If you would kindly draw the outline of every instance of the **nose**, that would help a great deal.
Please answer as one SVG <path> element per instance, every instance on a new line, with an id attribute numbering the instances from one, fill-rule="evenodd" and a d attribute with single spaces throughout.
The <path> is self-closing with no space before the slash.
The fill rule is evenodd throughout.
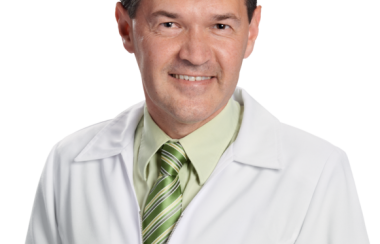
<path id="1" fill-rule="evenodd" d="M 192 28 L 194 29 L 188 30 L 187 35 L 184 36 L 184 40 L 179 53 L 179 58 L 187 61 L 194 66 L 200 66 L 208 62 L 211 58 L 211 50 L 208 41 L 207 35 L 204 31 L 199 28 Z"/>

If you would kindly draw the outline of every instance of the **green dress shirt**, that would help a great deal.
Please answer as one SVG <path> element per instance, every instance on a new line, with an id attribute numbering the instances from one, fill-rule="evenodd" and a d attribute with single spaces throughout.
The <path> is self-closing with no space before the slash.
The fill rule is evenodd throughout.
<path id="1" fill-rule="evenodd" d="M 145 202 L 150 190 L 154 185 L 159 176 L 160 168 L 160 154 L 159 150 L 162 145 L 170 140 L 174 142 L 180 142 L 189 158 L 190 162 L 183 165 L 179 172 L 179 177 L 183 196 L 182 201 L 182 210 L 184 210 L 206 181 L 213 171 L 221 156 L 230 144 L 235 141 L 239 130 L 242 119 L 244 107 L 231 98 L 223 110 L 210 121 L 188 135 L 180 139 L 171 139 L 165 132 L 164 133 L 152 119 L 145 104 L 144 113 L 135 131 L 134 144 L 134 157 L 133 178 L 134 186 L 142 216 Z"/>

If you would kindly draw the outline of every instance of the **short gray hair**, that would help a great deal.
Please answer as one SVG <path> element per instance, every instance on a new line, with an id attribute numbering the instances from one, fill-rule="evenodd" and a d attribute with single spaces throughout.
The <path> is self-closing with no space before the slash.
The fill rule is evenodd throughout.
<path id="1" fill-rule="evenodd" d="M 121 3 L 123 7 L 127 10 L 129 15 L 131 19 L 134 19 L 135 18 L 137 9 L 139 4 L 141 0 L 120 0 Z M 256 8 L 257 4 L 257 0 L 245 0 L 245 3 L 247 7 L 247 11 L 249 23 L 250 23 L 253 15 L 253 13 Z M 204 0 L 206 1 L 208 0 Z"/>

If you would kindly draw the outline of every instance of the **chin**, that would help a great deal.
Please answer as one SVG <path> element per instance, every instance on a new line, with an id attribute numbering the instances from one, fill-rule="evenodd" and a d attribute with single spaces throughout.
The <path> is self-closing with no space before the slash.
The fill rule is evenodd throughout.
<path id="1" fill-rule="evenodd" d="M 209 117 L 215 112 L 214 109 L 204 105 L 205 104 L 200 104 L 199 106 L 195 106 L 193 105 L 195 104 L 178 106 L 178 104 L 174 105 L 174 107 L 171 103 L 171 105 L 167 107 L 167 110 L 172 116 L 177 121 L 181 123 L 187 124 L 191 124 L 203 121 L 207 119 Z"/>

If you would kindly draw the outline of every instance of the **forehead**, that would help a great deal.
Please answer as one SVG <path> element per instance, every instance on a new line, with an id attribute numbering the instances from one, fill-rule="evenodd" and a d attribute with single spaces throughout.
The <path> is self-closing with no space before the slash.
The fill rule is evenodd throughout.
<path id="1" fill-rule="evenodd" d="M 245 4 L 245 0 L 141 0 L 138 9 L 137 14 L 150 15 L 158 11 L 165 11 L 178 14 L 183 17 L 186 16 L 196 19 L 203 17 L 214 16 L 212 15 L 219 14 L 232 13 L 237 16 L 241 18 L 247 14 L 247 9 Z"/>

